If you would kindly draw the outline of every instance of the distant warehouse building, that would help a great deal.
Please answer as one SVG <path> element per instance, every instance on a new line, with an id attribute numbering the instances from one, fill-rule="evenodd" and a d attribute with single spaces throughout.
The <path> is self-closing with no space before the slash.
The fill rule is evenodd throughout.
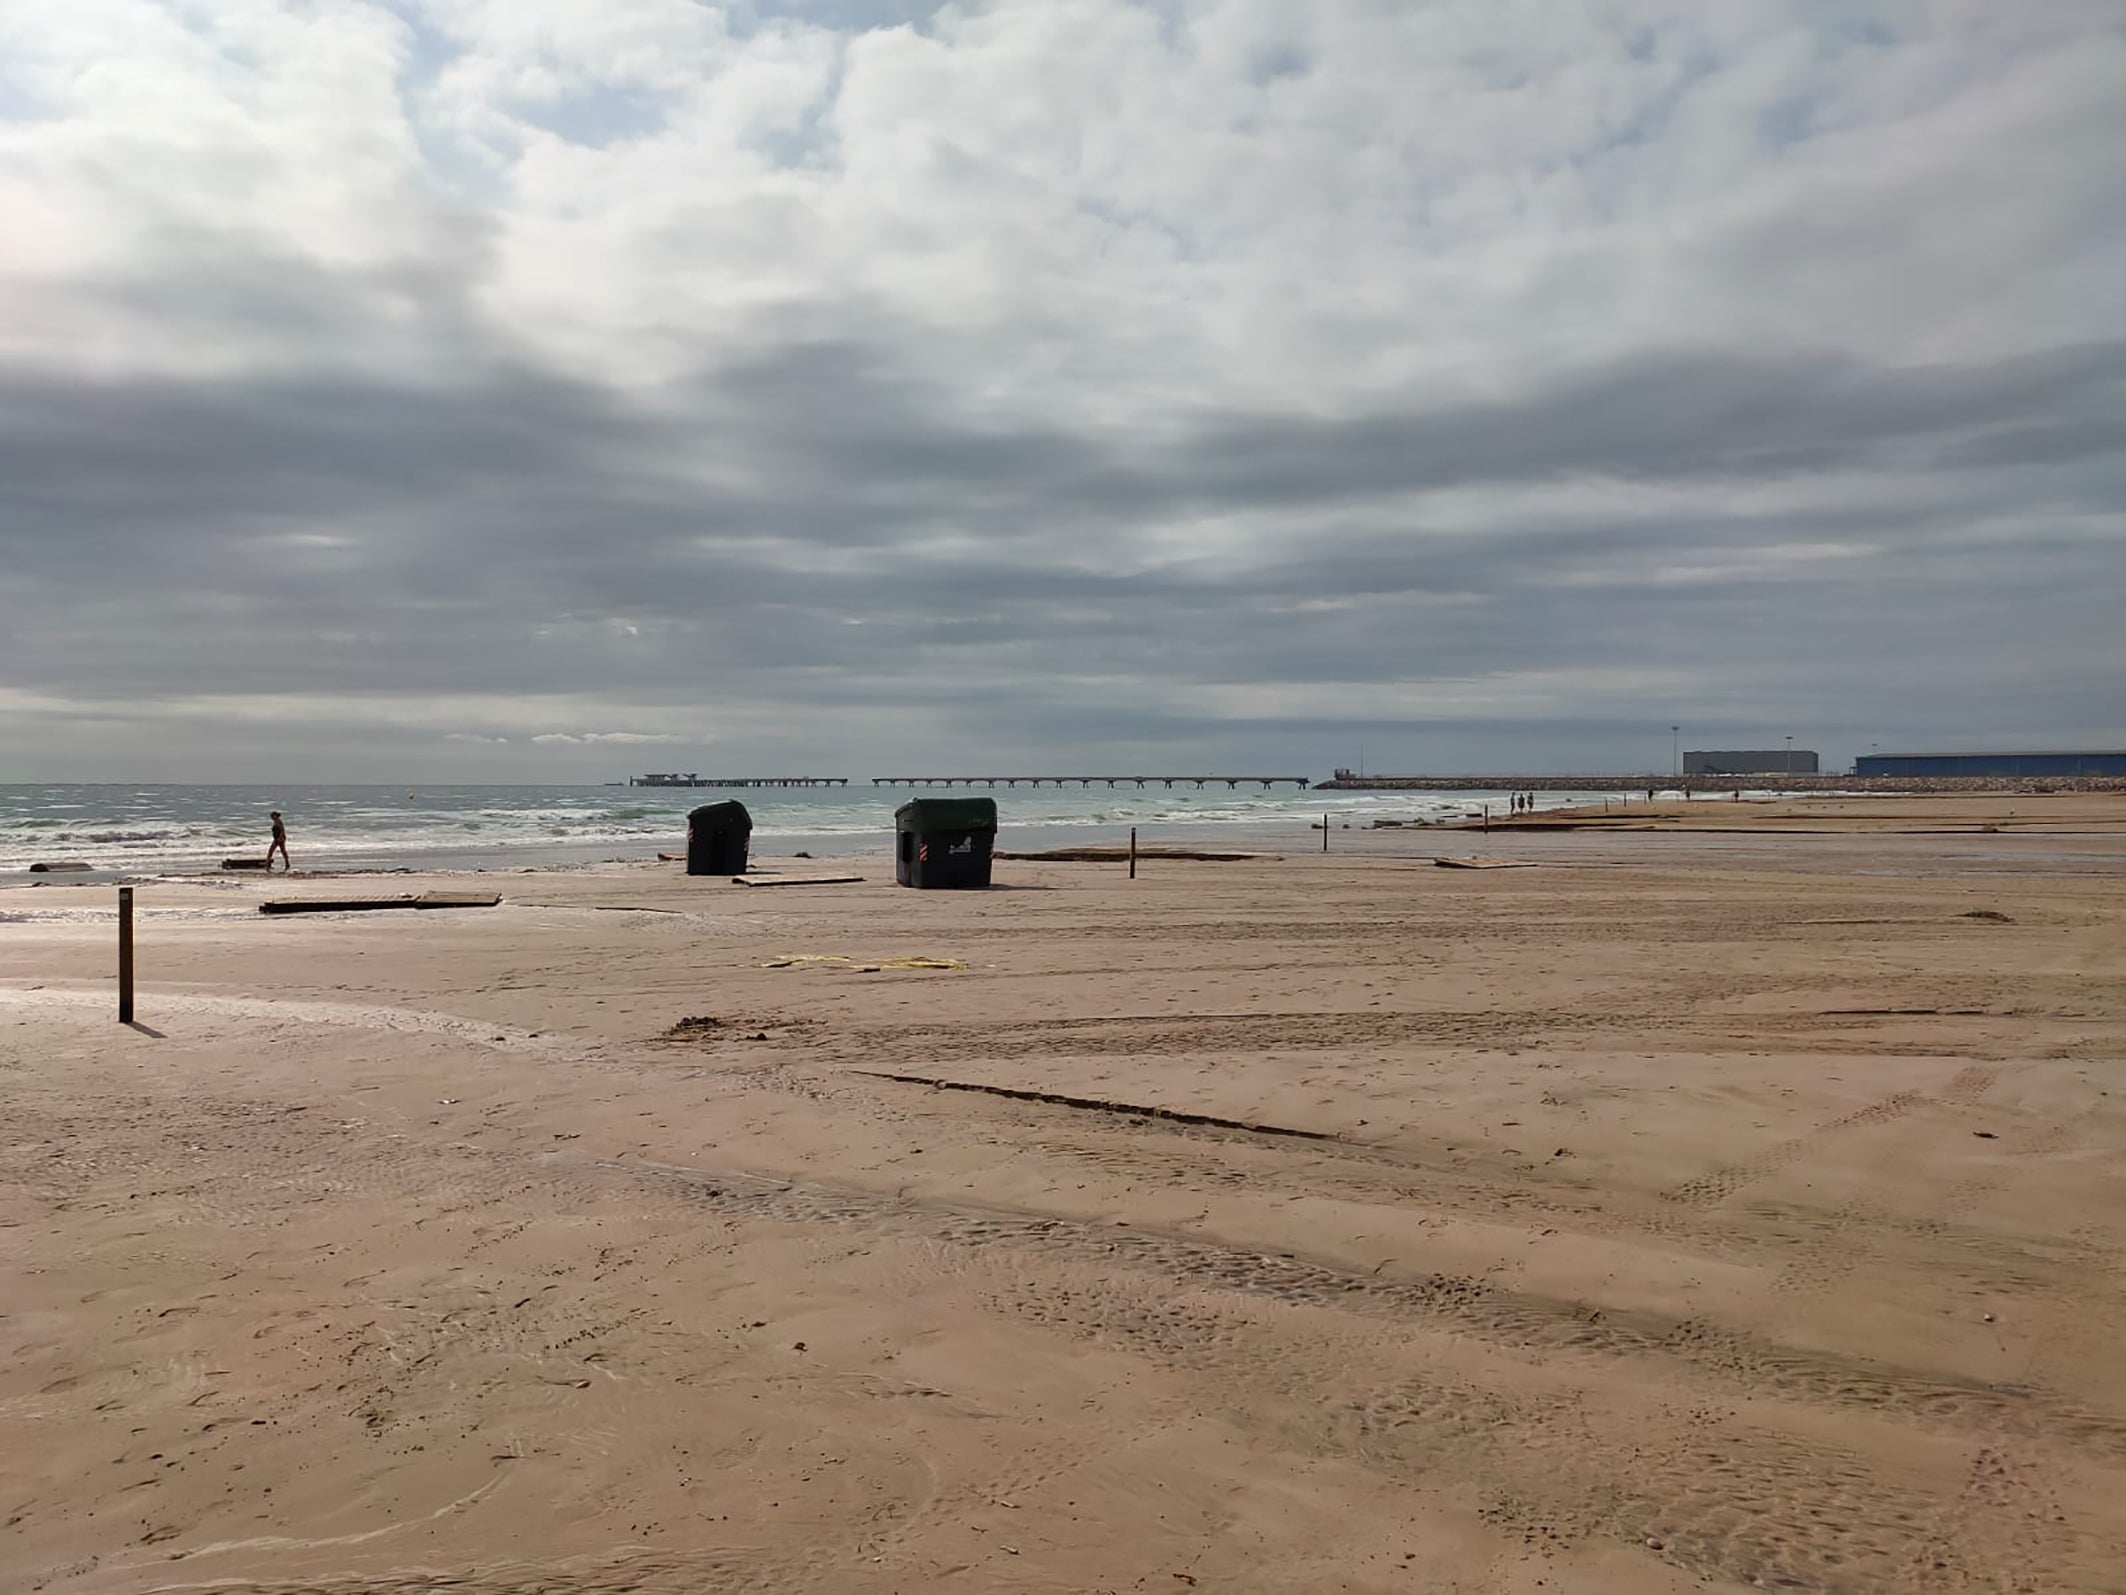
<path id="1" fill-rule="evenodd" d="M 1682 755 L 1682 772 L 1689 775 L 1815 774 L 1819 770 L 1818 753 L 1803 749 L 1684 751 Z"/>
<path id="2" fill-rule="evenodd" d="M 1921 753 L 1862 756 L 1856 760 L 1855 775 L 1862 777 L 2041 777 L 2126 776 L 2126 751 L 2038 751 L 2010 752 Z"/>

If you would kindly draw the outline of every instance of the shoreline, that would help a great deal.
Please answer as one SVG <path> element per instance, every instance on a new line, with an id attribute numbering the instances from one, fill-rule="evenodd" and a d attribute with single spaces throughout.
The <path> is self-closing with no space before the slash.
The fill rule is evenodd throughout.
<path id="1" fill-rule="evenodd" d="M 1887 793 L 1875 795 L 1835 794 L 1816 798 L 1658 800 L 1558 808 L 1488 819 L 1488 829 L 1527 832 L 1591 829 L 1618 831 L 1687 831 L 1698 834 L 1990 834 L 2044 830 L 2048 834 L 2111 834 L 2126 830 L 2126 785 L 2119 790 L 2076 793 Z M 1457 828 L 1483 827 L 1487 822 L 1463 822 Z"/>
<path id="2" fill-rule="evenodd" d="M 2037 838 L 2099 842 L 2126 833 L 2126 794 L 2058 794 L 2036 797 L 1942 794 L 1919 800 L 1923 807 L 1887 806 L 1883 797 L 1677 801 L 1555 808 L 1519 815 L 1403 821 L 1386 815 L 1333 822 L 1328 840 L 1332 856 L 1409 860 L 1479 848 L 1488 836 L 1510 837 L 1518 846 L 1610 835 L 1687 837 L 1717 852 L 1724 837 L 1736 847 L 1782 838 L 1863 839 Z M 25 888 L 203 885 L 219 889 L 352 879 L 463 879 L 660 869 L 685 879 L 683 864 L 647 849 L 617 852 L 600 843 L 570 849 L 530 844 L 426 857 L 356 858 L 287 873 L 212 868 L 162 871 L 93 870 L 0 877 L 0 891 Z M 1293 818 L 1285 825 L 1226 823 L 1189 827 L 1140 827 L 1141 856 L 1264 859 L 1313 856 L 1322 853 L 1322 821 Z M 997 855 L 1001 861 L 1109 863 L 1127 859 L 1127 827 L 1020 827 L 1001 830 Z M 752 852 L 751 861 L 767 871 L 837 867 L 892 879 L 893 863 L 889 838 L 851 849 L 847 833 L 805 838 L 811 847 Z"/>
<path id="3" fill-rule="evenodd" d="M 1515 791 L 1642 793 L 1650 789 L 1662 794 L 1765 793 L 1928 796 L 2126 793 L 2126 776 L 1943 776 L 1867 777 L 1827 772 L 1769 772 L 1734 775 L 1657 773 L 1635 775 L 1417 776 L 1341 777 L 1314 783 L 1312 791 L 1365 792 L 1394 791 L 1424 792 Z"/>
<path id="4" fill-rule="evenodd" d="M 2126 824 L 2126 791 L 2079 793 L 1975 793 L 1772 795 L 1731 798 L 1621 798 L 1607 806 L 1561 804 L 1520 814 L 1494 812 L 1486 823 L 1471 805 L 1429 818 L 1331 809 L 1331 834 L 1484 832 L 1551 833 L 1570 830 L 1730 832 L 1735 835 L 1868 832 L 1920 834 L 1930 830 L 2075 831 L 2106 835 Z M 684 831 L 633 842 L 513 839 L 474 847 L 318 849 L 319 865 L 298 871 L 296 878 L 403 873 L 494 874 L 656 861 L 656 853 L 684 850 Z M 1321 810 L 1245 819 L 1137 824 L 1141 846 L 1219 851 L 1298 852 L 1320 847 Z M 891 830 L 755 833 L 754 858 L 788 859 L 800 852 L 891 869 Z M 999 831 L 999 850 L 1021 853 L 1126 846 L 1131 825 L 1119 822 L 1013 823 L 1007 815 Z M 252 878 L 257 871 L 224 871 L 216 866 L 101 866 L 34 876 L 26 865 L 0 878 L 0 884 L 35 881 L 51 885 Z M 51 857 L 66 858 L 63 844 Z"/>

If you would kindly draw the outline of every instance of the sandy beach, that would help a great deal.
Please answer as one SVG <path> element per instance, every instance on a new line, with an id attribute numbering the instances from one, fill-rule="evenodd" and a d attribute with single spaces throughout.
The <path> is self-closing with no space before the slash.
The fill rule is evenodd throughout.
<path id="1" fill-rule="evenodd" d="M 862 873 L 863 882 L 751 890 L 656 863 L 480 876 L 499 908 L 268 919 L 262 898 L 346 891 L 348 880 L 206 880 L 140 889 L 138 1027 L 115 1023 L 109 887 L 0 888 L 1 1587 L 68 1595 L 179 1591 L 690 1595 L 694 1592 L 1323 1591 L 1642 1595 L 1696 1590 L 2118 1592 L 2126 1575 L 2126 798 L 1696 804 L 1664 833 L 1339 831 L 1244 861 L 1005 862 L 988 894 L 897 891 L 879 861 L 761 859 L 775 875 Z M 456 876 L 367 882 L 391 893 L 469 884 Z M 1442 870 L 1434 854 L 1530 867 Z"/>

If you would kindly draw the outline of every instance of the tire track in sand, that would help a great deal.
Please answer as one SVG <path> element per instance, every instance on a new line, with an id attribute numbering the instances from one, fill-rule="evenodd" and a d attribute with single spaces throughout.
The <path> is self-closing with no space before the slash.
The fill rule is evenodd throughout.
<path id="1" fill-rule="evenodd" d="M 1904 1091 L 1892 1094 L 1845 1115 L 1824 1122 L 1741 1162 L 1718 1167 L 1662 1192 L 1663 1200 L 1691 1207 L 1713 1207 L 1740 1190 L 1814 1153 L 1828 1140 L 1842 1132 L 1899 1118 L 1928 1099 L 1922 1092 Z"/>
<path id="2" fill-rule="evenodd" d="M 1430 1367 L 1414 1372 L 1394 1339 L 1290 1317 L 1288 1309 L 1064 1269 L 1059 1281 L 1017 1277 L 989 1294 L 996 1306 L 1044 1327 L 1139 1356 L 1198 1380 L 1239 1428 L 1351 1460 L 1398 1481 L 1472 1499 L 1480 1516 L 1530 1548 L 1554 1553 L 1597 1538 L 1640 1547 L 1695 1574 L 1766 1588 L 1858 1595 L 1978 1588 L 2106 1592 L 2105 1569 L 2126 1547 L 2098 1545 L 2051 1514 L 2033 1518 L 2023 1498 L 1962 1499 L 1947 1513 L 1925 1475 L 1759 1423 L 1657 1405 L 1591 1405 L 1535 1370 L 1490 1386 Z"/>
<path id="3" fill-rule="evenodd" d="M 1478 1279 L 1441 1274 L 1393 1279 L 1356 1273 L 1286 1254 L 1255 1253 L 1191 1237 L 1013 1210 L 924 1203 L 863 1191 L 631 1160 L 594 1165 L 627 1179 L 662 1183 L 726 1214 L 788 1223 L 854 1225 L 879 1233 L 1131 1270 L 1182 1285 L 1401 1320 L 1419 1320 L 1511 1350 L 1557 1352 L 1590 1359 L 1681 1363 L 1747 1392 L 1845 1413 L 1861 1411 L 1939 1432 L 2019 1435 L 2068 1447 L 2105 1463 L 2126 1463 L 2126 1419 L 2085 1409 L 2046 1391 L 1947 1378 L 1787 1347 L 1741 1332 L 1647 1311 L 1593 1310 L 1579 1303 L 1499 1290 Z"/>

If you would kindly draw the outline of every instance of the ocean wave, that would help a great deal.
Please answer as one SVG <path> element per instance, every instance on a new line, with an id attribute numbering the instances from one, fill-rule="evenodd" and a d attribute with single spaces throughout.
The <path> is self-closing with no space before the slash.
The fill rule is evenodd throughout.
<path id="1" fill-rule="evenodd" d="M 105 869 L 181 873 L 214 868 L 225 852 L 263 850 L 265 812 L 275 806 L 287 812 L 292 850 L 303 867 L 444 864 L 462 868 L 501 857 L 595 856 L 600 848 L 633 857 L 682 845 L 688 810 L 723 794 L 694 791 L 617 793 L 599 788 L 460 788 L 419 793 L 416 803 L 378 789 L 76 788 L 0 787 L 0 874 L 58 857 L 77 857 Z M 805 846 L 797 837 L 857 850 L 890 843 L 894 810 L 914 796 L 985 796 L 995 799 L 1006 836 L 1049 832 L 1077 838 L 1139 830 L 1207 832 L 1226 827 L 1298 832 L 1327 812 L 1358 827 L 1375 815 L 1406 820 L 1469 812 L 1505 794 L 1393 792 L 1255 792 L 1226 790 L 1216 789 L 945 789 L 747 790 L 743 795 L 759 843 Z"/>

